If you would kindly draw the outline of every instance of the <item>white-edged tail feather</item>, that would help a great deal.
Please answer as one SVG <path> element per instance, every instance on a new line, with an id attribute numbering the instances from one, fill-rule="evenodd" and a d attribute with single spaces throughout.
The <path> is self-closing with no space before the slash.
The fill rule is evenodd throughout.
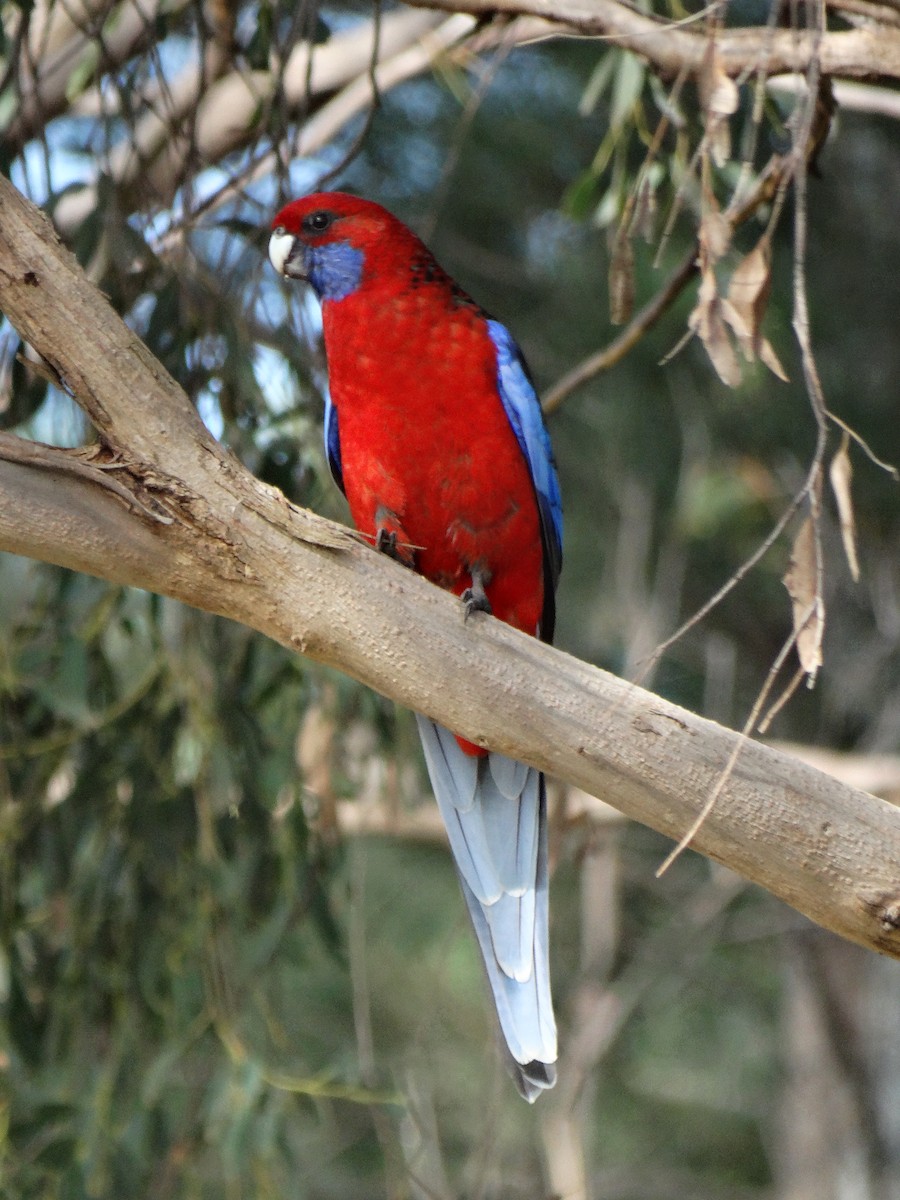
<path id="1" fill-rule="evenodd" d="M 514 1063 L 514 1073 L 520 1093 L 532 1103 L 542 1090 L 555 1084 L 556 1032 L 550 989 L 548 950 L 548 873 L 545 787 L 542 775 L 535 769 L 496 753 L 481 757 L 465 754 L 452 732 L 420 715 L 416 715 L 430 778 L 448 834 L 462 889 L 477 936 L 502 1033 Z"/>

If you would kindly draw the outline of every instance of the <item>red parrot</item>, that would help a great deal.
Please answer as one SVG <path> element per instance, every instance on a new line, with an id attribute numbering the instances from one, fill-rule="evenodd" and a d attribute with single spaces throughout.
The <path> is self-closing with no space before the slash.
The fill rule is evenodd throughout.
<path id="1" fill-rule="evenodd" d="M 381 549 L 463 599 L 465 616 L 479 609 L 547 641 L 552 639 L 562 540 L 561 500 L 549 439 L 527 367 L 509 331 L 477 305 L 439 265 L 422 241 L 380 205 L 344 193 L 319 193 L 287 204 L 274 218 L 268 256 L 280 275 L 310 284 L 321 303 L 330 395 L 326 403 L 325 442 L 331 473 L 346 496 L 355 525 Z M 548 879 L 545 787 L 541 773 L 495 752 L 490 753 L 417 714 L 425 758 L 481 951 L 519 1092 L 530 1101 L 555 1083 L 557 1050 L 548 965 Z"/>

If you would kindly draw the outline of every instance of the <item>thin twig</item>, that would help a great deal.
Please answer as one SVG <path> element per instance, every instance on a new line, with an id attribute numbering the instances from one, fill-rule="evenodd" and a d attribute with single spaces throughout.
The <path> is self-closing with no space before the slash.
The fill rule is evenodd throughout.
<path id="1" fill-rule="evenodd" d="M 646 675 L 673 644 L 699 623 L 726 598 L 768 552 L 776 542 L 809 493 L 811 478 L 810 474 L 796 493 L 769 533 L 752 554 L 740 565 L 726 582 L 686 621 L 656 648 L 648 660 L 638 682 Z"/>
<path id="2" fill-rule="evenodd" d="M 787 655 L 812 616 L 818 614 L 820 639 L 824 609 L 824 557 L 822 545 L 819 495 L 828 431 L 828 415 L 810 338 L 806 277 L 808 156 L 817 143 L 816 132 L 821 74 L 818 55 L 813 53 L 808 73 L 808 101 L 797 112 L 791 168 L 795 196 L 794 245 L 794 311 L 793 328 L 799 344 L 808 394 L 817 425 L 816 445 L 805 483 L 788 510 L 796 509 L 804 500 L 808 500 L 813 526 L 815 563 L 815 593 L 807 615 L 794 622 L 794 627 L 773 665 L 722 771 L 700 813 L 656 873 L 661 875 L 692 841 L 712 810 L 726 785 Z M 824 4 L 821 0 L 809 15 L 810 22 L 815 21 L 814 35 L 820 35 L 824 28 Z M 736 581 L 735 575 L 719 592 L 729 591 Z M 814 668 L 805 672 L 811 681 L 816 676 Z M 686 627 L 701 619 L 696 613 Z M 793 692 L 790 684 L 781 703 Z M 770 545 L 774 542 L 773 531 L 766 540 Z M 664 651 L 658 647 L 655 657 Z"/>
<path id="3" fill-rule="evenodd" d="M 757 730 L 762 736 L 766 733 L 774 719 L 796 692 L 806 673 L 805 667 L 800 665 L 778 699 L 773 704 L 759 723 Z M 814 611 L 814 606 L 810 606 L 810 616 Z"/>
<path id="4" fill-rule="evenodd" d="M 852 440 L 875 466 L 885 471 L 896 481 L 900 481 L 900 471 L 896 466 L 881 459 L 877 456 L 863 437 L 830 409 L 826 409 L 826 417 L 839 428 Z"/>
<path id="5" fill-rule="evenodd" d="M 688 830 L 658 868 L 655 875 L 661 877 L 691 843 L 713 809 L 732 774 L 739 757 L 744 748 L 788 654 L 795 645 L 804 619 L 789 635 L 768 671 L 767 676 L 733 747 L 727 761 L 700 812 Z M 815 603 L 810 606 L 809 616 L 814 612 Z"/>
<path id="6" fill-rule="evenodd" d="M 373 34 L 372 49 L 367 72 L 372 94 L 371 102 L 368 107 L 362 128 L 352 144 L 336 165 L 321 175 L 311 190 L 315 192 L 322 190 L 326 184 L 343 173 L 361 152 L 368 138 L 381 103 L 381 92 L 379 86 L 377 71 L 380 57 L 382 16 L 382 0 L 374 0 L 373 5 L 372 28 Z"/>
<path id="7" fill-rule="evenodd" d="M 465 143 L 477 115 L 497 74 L 515 45 L 515 41 L 501 37 L 494 55 L 485 66 L 476 85 L 473 89 L 454 128 L 453 139 L 446 154 L 439 181 L 433 191 L 428 213 L 418 229 L 420 235 L 427 243 L 433 235 L 439 215 L 449 193 L 454 173 L 457 166 Z"/>
<path id="8" fill-rule="evenodd" d="M 606 347 L 589 356 L 566 374 L 545 393 L 543 407 L 546 415 L 556 411 L 572 392 L 596 376 L 616 365 L 660 319 L 683 291 L 698 271 L 697 256 L 698 248 L 695 242 L 655 296 L 639 310 L 628 324 Z M 760 174 L 753 192 L 734 209 L 726 209 L 723 214 L 734 229 L 748 221 L 762 205 L 772 202 L 790 183 L 789 157 L 774 154 Z"/>
<path id="9" fill-rule="evenodd" d="M 632 319 L 626 327 L 606 347 L 590 356 L 565 375 L 547 392 L 543 402 L 544 411 L 548 414 L 556 411 L 572 392 L 595 376 L 610 368 L 621 360 L 660 319 L 697 272 L 696 247 L 692 246 L 673 272 L 664 286 Z"/>
<path id="10" fill-rule="evenodd" d="M 820 644 L 824 622 L 824 554 L 822 542 L 819 495 L 829 427 L 826 404 L 811 341 L 806 272 L 807 234 L 807 197 L 808 165 L 820 100 L 821 74 L 818 53 L 813 53 L 807 77 L 808 89 L 807 103 L 800 108 L 800 118 L 795 132 L 794 167 L 795 208 L 794 215 L 794 306 L 793 327 L 799 347 L 808 396 L 817 427 L 817 435 L 810 476 L 809 504 L 814 538 L 815 568 L 815 604 L 819 614 L 817 643 Z M 814 35 L 819 39 L 824 31 L 825 15 L 824 0 L 820 0 L 808 13 L 808 21 L 814 25 Z M 808 671 L 811 682 L 815 676 L 815 667 Z"/>

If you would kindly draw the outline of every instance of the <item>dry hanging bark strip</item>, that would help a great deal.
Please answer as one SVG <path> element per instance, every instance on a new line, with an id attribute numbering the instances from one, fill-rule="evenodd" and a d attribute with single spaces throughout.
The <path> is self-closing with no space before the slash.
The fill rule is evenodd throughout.
<path id="1" fill-rule="evenodd" d="M 829 477 L 838 510 L 840 528 L 843 546 L 851 574 L 855 583 L 859 580 L 860 573 L 856 542 L 855 520 L 851 493 L 852 473 L 852 466 L 849 454 L 849 435 L 845 430 L 839 449 L 832 460 L 829 470 Z"/>
<path id="2" fill-rule="evenodd" d="M 818 555 L 814 517 L 810 515 L 803 522 L 793 544 L 789 566 L 783 580 L 791 599 L 798 657 L 811 686 L 822 663 L 822 643 L 825 621 L 824 601 L 820 593 Z"/>

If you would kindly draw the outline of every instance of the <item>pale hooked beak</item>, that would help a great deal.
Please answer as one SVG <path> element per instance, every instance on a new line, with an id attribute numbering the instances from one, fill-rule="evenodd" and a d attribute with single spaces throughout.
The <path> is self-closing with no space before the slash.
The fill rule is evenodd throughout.
<path id="1" fill-rule="evenodd" d="M 295 236 L 287 232 L 280 225 L 273 232 L 270 238 L 268 250 L 270 260 L 277 273 L 291 278 L 306 279 L 304 246 Z"/>

